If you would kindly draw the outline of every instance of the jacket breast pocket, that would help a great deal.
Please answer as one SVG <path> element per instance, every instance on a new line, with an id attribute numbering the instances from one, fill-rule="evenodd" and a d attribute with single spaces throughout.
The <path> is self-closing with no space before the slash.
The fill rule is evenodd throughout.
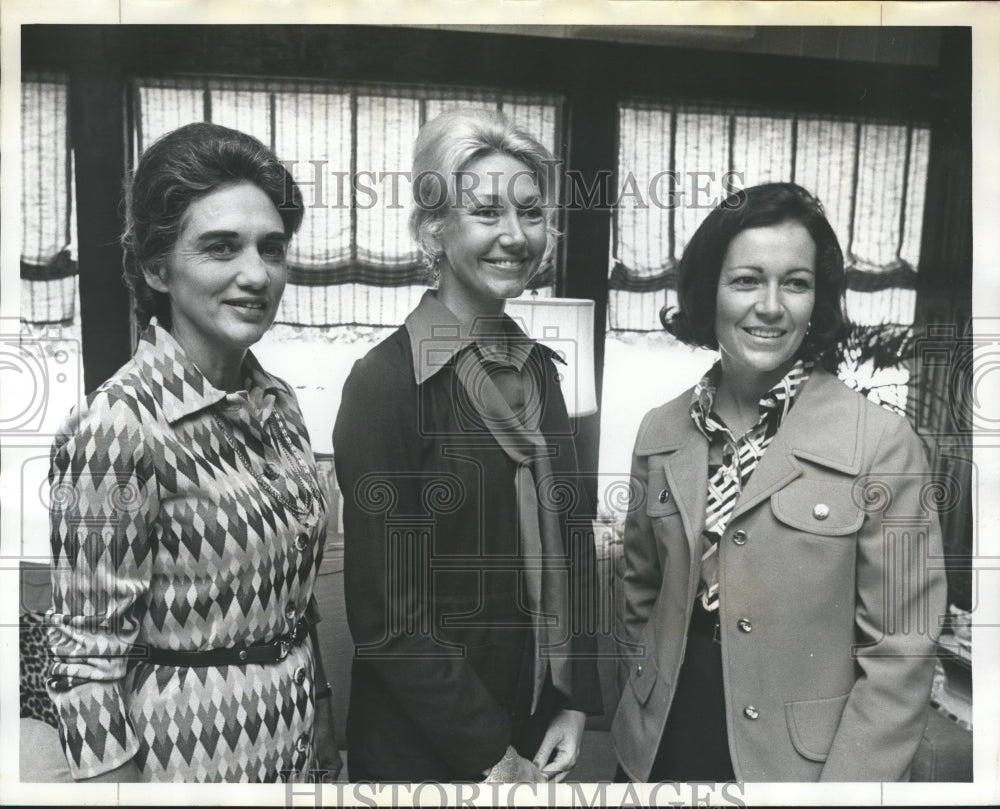
<path id="1" fill-rule="evenodd" d="M 852 482 L 840 480 L 800 479 L 794 481 L 771 496 L 770 503 L 773 516 L 781 523 L 806 534 L 852 546 L 864 519 L 864 513 L 852 496 Z"/>

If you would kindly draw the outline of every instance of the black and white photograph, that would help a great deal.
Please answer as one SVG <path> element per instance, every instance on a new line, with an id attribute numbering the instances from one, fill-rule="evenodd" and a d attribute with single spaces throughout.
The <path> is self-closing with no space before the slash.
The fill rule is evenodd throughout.
<path id="1" fill-rule="evenodd" d="M 990 4 L 547 2 L 388 4 L 107 2 L 88 10 L 16 0 L 2 10 L 0 293 L 0 616 L 0 804 L 561 805 L 996 804 L 1000 747 L 997 528 L 1000 256 L 996 99 L 1000 93 L 1000 9 Z"/>

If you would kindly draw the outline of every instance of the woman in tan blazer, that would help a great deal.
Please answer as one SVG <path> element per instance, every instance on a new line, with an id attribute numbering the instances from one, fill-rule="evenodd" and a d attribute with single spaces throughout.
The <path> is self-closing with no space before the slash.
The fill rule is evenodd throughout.
<path id="1" fill-rule="evenodd" d="M 645 415 L 633 454 L 633 494 L 625 529 L 625 621 L 629 641 L 621 659 L 621 700 L 612 728 L 623 780 L 888 781 L 904 779 L 922 734 L 934 667 L 933 644 L 946 600 L 940 534 L 923 446 L 905 419 L 869 402 L 835 378 L 831 355 L 844 331 L 843 301 L 845 278 L 842 251 L 817 199 L 794 184 L 767 184 L 737 192 L 712 211 L 689 242 L 679 268 L 679 309 L 667 326 L 681 341 L 719 350 L 722 358 L 693 389 Z"/>

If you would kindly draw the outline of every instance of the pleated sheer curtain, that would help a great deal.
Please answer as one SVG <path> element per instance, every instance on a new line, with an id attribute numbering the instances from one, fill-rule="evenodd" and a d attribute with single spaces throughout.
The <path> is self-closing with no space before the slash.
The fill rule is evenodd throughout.
<path id="1" fill-rule="evenodd" d="M 847 314 L 863 330 L 862 341 L 895 339 L 913 323 L 930 135 L 925 125 L 801 115 L 786 111 L 632 101 L 619 105 L 618 195 L 609 261 L 608 337 L 660 332 L 660 307 L 676 305 L 676 266 L 689 237 L 728 187 L 780 180 L 796 181 L 820 197 L 845 250 L 848 268 Z M 130 99 L 134 153 L 138 155 L 159 135 L 191 121 L 212 121 L 254 134 L 286 161 L 302 187 L 308 210 L 289 257 L 289 282 L 276 322 L 296 327 L 383 329 L 400 324 L 424 290 L 425 275 L 406 225 L 411 206 L 409 172 L 413 143 L 421 124 L 448 108 L 478 106 L 499 109 L 536 136 L 560 159 L 564 145 L 562 97 L 555 95 L 521 94 L 478 88 L 352 84 L 201 77 L 134 79 Z M 67 124 L 67 80 L 63 75 L 27 75 L 22 82 L 22 320 L 32 325 L 71 324 L 77 319 L 73 161 Z M 864 359 L 844 365 L 842 375 L 858 387 L 874 388 Z M 903 409 L 906 396 L 904 368 L 894 384 L 878 386 L 888 404 Z M 539 294 L 551 295 L 562 252 L 556 251 L 553 263 L 533 283 Z"/>
<path id="2" fill-rule="evenodd" d="M 307 212 L 289 255 L 289 283 L 276 322 L 298 326 L 397 326 L 414 306 L 425 286 L 425 274 L 406 226 L 411 206 L 409 175 L 413 144 L 421 124 L 446 110 L 461 107 L 484 107 L 501 110 L 560 157 L 563 142 L 561 97 L 553 95 L 519 94 L 472 88 L 341 84 L 299 81 L 205 78 L 139 78 L 132 83 L 133 145 L 137 156 L 160 135 L 189 122 L 210 121 L 250 133 L 271 147 L 289 165 L 304 194 Z M 22 320 L 28 324 L 72 324 L 77 317 L 73 167 L 67 121 L 67 79 L 62 75 L 24 75 L 22 83 Z M 549 265 L 532 283 L 538 294 L 552 295 L 556 267 Z"/>
<path id="3" fill-rule="evenodd" d="M 612 292 L 609 323 L 612 330 L 645 331 L 660 329 L 658 314 L 662 304 L 675 304 L 675 268 L 691 235 L 723 192 L 727 176 L 731 188 L 767 182 L 794 181 L 819 197 L 845 251 L 849 287 L 847 302 L 850 318 L 859 324 L 909 324 L 913 319 L 930 136 L 928 128 L 857 120 L 811 118 L 684 107 L 620 107 L 619 188 L 633 180 L 640 194 L 626 195 L 616 212 L 615 244 L 609 279 Z"/>
<path id="4" fill-rule="evenodd" d="M 289 259 L 289 281 L 276 322 L 299 326 L 398 326 L 413 307 L 426 285 L 418 253 L 406 227 L 411 207 L 410 170 L 413 144 L 421 125 L 447 109 L 481 107 L 501 110 L 560 157 L 562 104 L 557 96 L 518 95 L 478 89 L 349 85 L 308 82 L 278 82 L 256 83 L 250 81 L 149 79 L 135 82 L 136 144 L 137 154 L 163 133 L 192 121 L 210 121 L 251 133 L 270 146 L 289 165 L 303 192 L 307 210 L 301 230 L 292 243 Z M 555 268 L 551 266 L 532 282 L 541 294 L 551 294 Z"/>
<path id="5" fill-rule="evenodd" d="M 59 75 L 37 75 L 21 84 L 21 247 L 20 266 L 21 288 L 21 320 L 37 326 L 70 326 L 77 318 L 75 216 L 72 154 L 69 145 L 67 122 L 67 79 Z"/>
<path id="6" fill-rule="evenodd" d="M 930 139 L 927 126 L 734 108 L 634 102 L 619 107 L 618 205 L 614 215 L 614 234 L 609 269 L 609 336 L 661 331 L 659 315 L 662 306 L 676 306 L 676 267 L 690 236 L 728 189 L 775 181 L 794 181 L 819 197 L 844 250 L 848 276 L 847 315 L 856 326 L 854 340 L 864 343 L 897 340 L 913 324 Z M 899 410 L 905 409 L 907 368 L 893 368 L 878 379 L 869 357 L 854 356 L 849 349 L 840 376 L 884 404 Z M 690 351 L 675 342 L 679 361 Z"/>

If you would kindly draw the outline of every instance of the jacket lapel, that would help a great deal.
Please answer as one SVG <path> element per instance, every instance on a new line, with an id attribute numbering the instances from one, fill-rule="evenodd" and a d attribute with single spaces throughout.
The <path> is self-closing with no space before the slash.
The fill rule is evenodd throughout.
<path id="1" fill-rule="evenodd" d="M 685 530 L 692 559 L 701 558 L 700 537 L 704 526 L 707 494 L 708 464 L 708 444 L 699 433 L 665 458 L 664 465 L 669 488 L 675 494 Z"/>
<path id="2" fill-rule="evenodd" d="M 701 557 L 697 543 L 704 525 L 708 474 L 708 444 L 688 414 L 687 398 L 683 396 L 668 405 L 649 421 L 636 446 L 636 454 L 649 456 L 650 482 L 647 498 L 657 498 L 659 494 L 652 482 L 657 468 L 663 470 L 668 489 L 678 508 L 693 558 Z"/>
<path id="3" fill-rule="evenodd" d="M 862 400 L 834 376 L 817 366 L 812 373 L 761 459 L 736 504 L 731 520 L 769 497 L 802 474 L 801 459 L 848 474 L 857 474 L 860 470 L 859 444 L 863 417 Z"/>

